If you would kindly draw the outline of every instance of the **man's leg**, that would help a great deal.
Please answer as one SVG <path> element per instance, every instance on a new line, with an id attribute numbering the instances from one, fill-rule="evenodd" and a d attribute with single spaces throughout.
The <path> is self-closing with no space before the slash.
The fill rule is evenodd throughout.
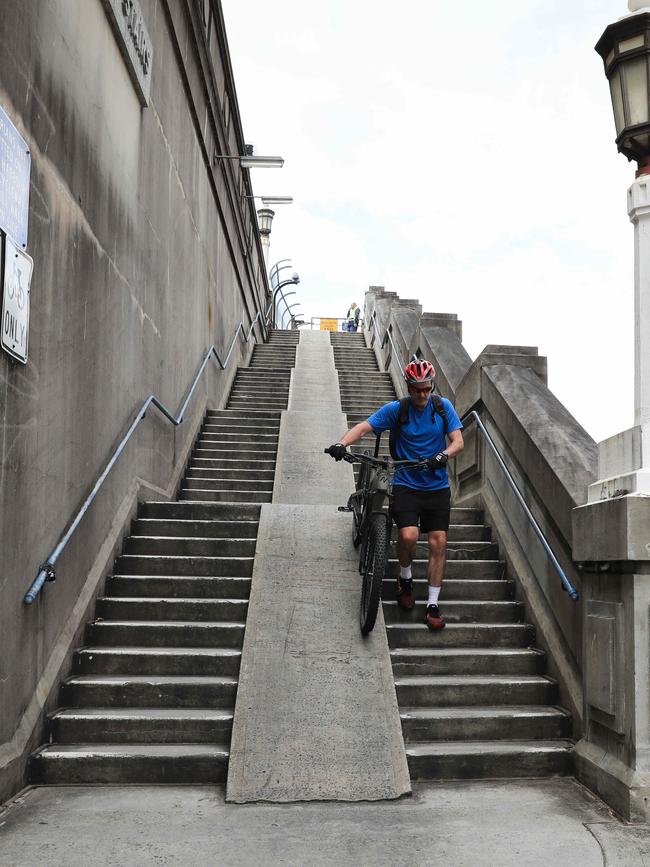
<path id="1" fill-rule="evenodd" d="M 397 554 L 399 566 L 399 574 L 397 580 L 397 601 L 402 608 L 409 610 L 413 608 L 415 601 L 413 592 L 411 564 L 415 556 L 417 542 L 419 535 L 419 530 L 417 526 L 407 526 L 398 528 Z"/>
<path id="2" fill-rule="evenodd" d="M 428 581 L 428 598 L 425 616 L 425 623 L 430 629 L 435 630 L 443 628 L 445 623 L 439 612 L 438 600 L 444 576 L 446 561 L 446 553 L 447 531 L 434 530 L 428 532 L 428 546 L 429 554 L 427 575 Z"/>

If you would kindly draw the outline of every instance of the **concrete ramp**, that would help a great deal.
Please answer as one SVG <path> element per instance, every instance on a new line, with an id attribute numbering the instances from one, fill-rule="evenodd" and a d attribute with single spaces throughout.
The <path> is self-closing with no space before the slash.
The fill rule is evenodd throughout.
<path id="1" fill-rule="evenodd" d="M 239 803 L 255 801 L 370 800 L 397 798 L 411 791 L 384 623 L 380 612 L 374 632 L 364 640 L 359 629 L 360 578 L 350 532 L 350 516 L 336 511 L 354 488 L 351 465 L 334 463 L 322 450 L 341 435 L 347 424 L 340 406 L 338 381 L 328 332 L 303 332 L 297 352 L 288 411 L 283 413 L 273 502 L 262 507 L 230 753 L 227 800 Z"/>

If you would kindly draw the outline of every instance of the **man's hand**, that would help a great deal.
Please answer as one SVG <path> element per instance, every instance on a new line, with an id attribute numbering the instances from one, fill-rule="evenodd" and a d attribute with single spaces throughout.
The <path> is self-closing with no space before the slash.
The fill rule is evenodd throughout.
<path id="1" fill-rule="evenodd" d="M 340 443 L 337 443 L 329 447 L 328 452 L 337 462 L 341 461 L 347 452 L 346 446 Z"/>
<path id="2" fill-rule="evenodd" d="M 446 466 L 448 462 L 448 456 L 445 452 L 441 452 L 436 455 L 432 457 L 427 460 L 427 466 L 430 471 L 434 472 L 442 467 Z"/>

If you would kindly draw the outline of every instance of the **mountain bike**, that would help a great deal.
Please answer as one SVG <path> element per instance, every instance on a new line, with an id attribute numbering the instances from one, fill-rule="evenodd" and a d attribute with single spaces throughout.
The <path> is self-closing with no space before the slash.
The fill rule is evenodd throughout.
<path id="1" fill-rule="evenodd" d="M 360 463 L 361 467 L 356 484 L 356 490 L 349 498 L 346 506 L 339 506 L 337 510 L 352 513 L 352 540 L 355 548 L 360 548 L 359 569 L 362 576 L 362 587 L 360 609 L 360 627 L 363 635 L 369 634 L 374 627 L 381 597 L 382 582 L 386 576 L 392 523 L 392 491 L 394 474 L 398 468 L 407 467 L 413 469 L 427 467 L 427 460 L 410 461 L 406 460 L 395 461 L 391 457 L 377 458 L 378 446 L 374 457 L 367 453 L 346 453 L 342 459 L 349 463 Z M 324 452 L 330 454 L 329 448 Z"/>

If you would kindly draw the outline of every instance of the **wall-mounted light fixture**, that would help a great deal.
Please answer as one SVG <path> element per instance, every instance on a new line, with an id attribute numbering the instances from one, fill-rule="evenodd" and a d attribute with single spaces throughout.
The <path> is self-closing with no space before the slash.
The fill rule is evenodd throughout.
<path id="1" fill-rule="evenodd" d="M 263 196 L 247 195 L 243 198 L 257 199 L 261 200 L 264 205 L 291 204 L 293 203 L 293 197 L 287 196 Z"/>
<path id="2" fill-rule="evenodd" d="M 236 155 L 224 155 L 213 153 L 213 165 L 220 159 L 225 159 L 238 160 L 240 164 L 241 168 L 268 168 L 277 167 L 281 168 L 284 164 L 284 158 L 277 156 Z"/>

